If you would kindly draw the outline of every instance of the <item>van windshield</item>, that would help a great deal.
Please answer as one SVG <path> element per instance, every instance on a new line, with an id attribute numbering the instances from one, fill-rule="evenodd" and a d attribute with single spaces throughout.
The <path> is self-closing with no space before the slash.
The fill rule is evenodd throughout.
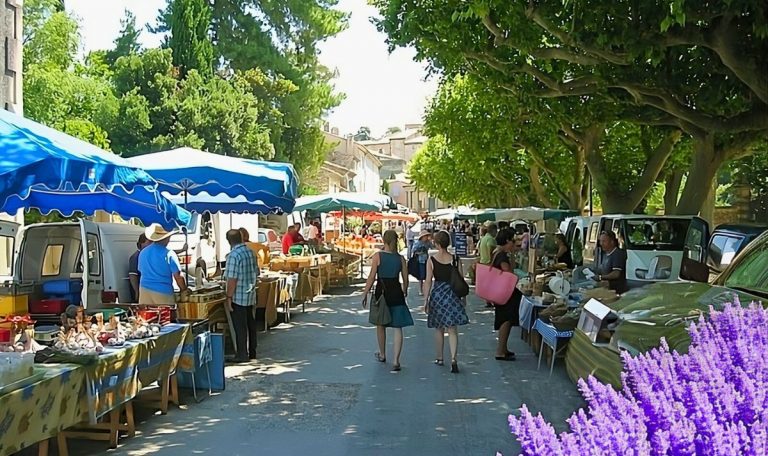
<path id="1" fill-rule="evenodd" d="M 768 293 L 768 242 L 763 242 L 762 245 L 748 253 L 747 256 L 739 257 L 738 262 L 731 271 L 729 275 L 724 282 L 724 286 L 731 288 L 746 290 L 753 290 L 761 294 Z"/>
<path id="2" fill-rule="evenodd" d="M 628 219 L 622 221 L 622 228 L 621 232 L 624 236 L 625 248 L 632 250 L 669 250 L 682 251 L 684 247 L 687 233 L 690 224 L 690 220 L 684 219 L 669 219 L 650 218 L 646 219 Z"/>

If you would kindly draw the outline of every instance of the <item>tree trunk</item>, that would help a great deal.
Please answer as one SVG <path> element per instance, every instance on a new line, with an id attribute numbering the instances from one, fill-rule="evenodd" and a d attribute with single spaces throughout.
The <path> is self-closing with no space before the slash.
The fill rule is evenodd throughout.
<path id="1" fill-rule="evenodd" d="M 664 206 L 665 214 L 674 214 L 678 204 L 678 198 L 680 189 L 682 182 L 683 173 L 680 171 L 672 171 L 666 176 L 665 183 Z"/>
<path id="2" fill-rule="evenodd" d="M 531 186 L 538 204 L 544 207 L 552 207 L 552 202 L 547 195 L 543 183 L 543 179 L 540 173 L 540 168 L 536 163 L 530 165 L 529 171 Z"/>
<path id="3" fill-rule="evenodd" d="M 630 203 L 612 187 L 607 178 L 608 173 L 605 168 L 600 152 L 600 143 L 604 130 L 604 125 L 588 127 L 580 139 L 584 152 L 586 164 L 592 178 L 594 188 L 599 195 L 602 203 L 602 209 L 604 214 L 627 214 L 632 212 L 636 205 Z"/>
<path id="4" fill-rule="evenodd" d="M 714 133 L 708 133 L 701 135 L 693 136 L 694 146 L 694 153 L 685 186 L 674 214 L 681 215 L 695 215 L 699 214 L 711 190 L 712 184 L 718 170 L 725 160 L 723 151 L 715 148 Z"/>

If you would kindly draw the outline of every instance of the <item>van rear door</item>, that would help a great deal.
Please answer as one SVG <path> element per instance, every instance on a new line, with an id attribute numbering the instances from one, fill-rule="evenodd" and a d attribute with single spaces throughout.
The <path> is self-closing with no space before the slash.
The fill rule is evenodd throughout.
<path id="1" fill-rule="evenodd" d="M 0 281 L 12 280 L 16 275 L 14 269 L 16 253 L 16 247 L 17 235 L 20 228 L 20 224 L 4 220 L 0 220 Z"/>
<path id="2" fill-rule="evenodd" d="M 81 234 L 81 246 L 83 270 L 83 281 L 82 300 L 84 307 L 100 307 L 101 301 L 101 295 L 103 288 L 103 267 L 101 241 L 98 227 L 96 223 L 85 220 L 80 220 Z"/>
<path id="3" fill-rule="evenodd" d="M 699 217 L 693 217 L 690 223 L 686 237 L 684 247 L 684 254 L 682 262 L 680 278 L 701 282 L 707 282 L 709 277 L 709 268 L 706 263 L 707 259 L 707 247 L 710 235 L 708 223 L 703 219 Z"/>

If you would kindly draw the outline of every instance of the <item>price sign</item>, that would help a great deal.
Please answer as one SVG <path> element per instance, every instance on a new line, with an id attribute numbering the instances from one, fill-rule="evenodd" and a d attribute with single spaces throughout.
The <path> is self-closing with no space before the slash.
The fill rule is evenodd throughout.
<path id="1" fill-rule="evenodd" d="M 454 246 L 455 254 L 459 256 L 468 256 L 468 252 L 467 233 L 460 233 L 458 232 L 454 234 Z"/>

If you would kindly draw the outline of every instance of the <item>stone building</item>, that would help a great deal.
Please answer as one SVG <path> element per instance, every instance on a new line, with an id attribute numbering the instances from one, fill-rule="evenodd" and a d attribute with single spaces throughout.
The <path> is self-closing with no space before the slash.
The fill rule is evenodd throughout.
<path id="1" fill-rule="evenodd" d="M 389 184 L 389 195 L 397 204 L 409 207 L 412 211 L 421 212 L 427 211 L 431 212 L 446 206 L 443 202 L 431 196 L 423 190 L 419 190 L 410 180 L 407 175 L 407 168 L 417 151 L 425 144 L 428 138 L 422 134 L 423 124 L 406 124 L 403 130 L 386 135 L 378 139 L 360 142 L 375 154 L 382 164 L 381 169 L 381 178 Z"/>
<path id="2" fill-rule="evenodd" d="M 21 114 L 23 109 L 22 96 L 22 0 L 0 0 L 0 108 Z"/>
<path id="3" fill-rule="evenodd" d="M 373 152 L 354 140 L 351 135 L 344 137 L 340 136 L 337 128 L 330 129 L 326 126 L 324 133 L 326 143 L 332 147 L 320 169 L 314 177 L 307 180 L 307 184 L 322 193 L 343 191 L 381 193 L 381 183 L 380 170 L 382 163 Z"/>

